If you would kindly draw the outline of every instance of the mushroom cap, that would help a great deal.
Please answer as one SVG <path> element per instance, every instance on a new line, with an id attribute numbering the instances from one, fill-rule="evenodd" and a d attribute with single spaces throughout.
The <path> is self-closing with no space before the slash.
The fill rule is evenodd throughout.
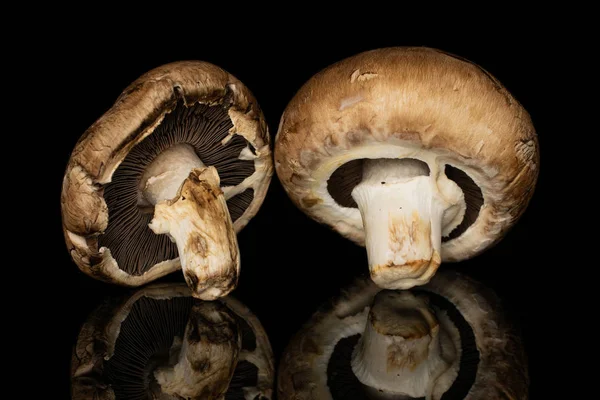
<path id="1" fill-rule="evenodd" d="M 472 329 L 479 357 L 475 379 L 465 400 L 504 398 L 526 399 L 528 395 L 529 378 L 526 357 L 517 328 L 507 319 L 497 295 L 484 285 L 454 271 L 445 269 L 439 271 L 427 285 L 419 287 L 419 291 L 429 292 L 444 298 L 454 306 Z M 370 306 L 377 293 L 383 290 L 367 278 L 359 278 L 351 285 L 343 289 L 340 295 L 321 307 L 291 340 L 283 353 L 278 372 L 277 390 L 279 399 L 310 400 L 320 400 L 333 399 L 328 384 L 328 363 L 337 343 L 342 339 L 361 333 L 369 314 Z"/>
<path id="2" fill-rule="evenodd" d="M 196 104 L 225 105 L 233 126 L 229 131 L 228 139 L 240 134 L 252 147 L 252 154 L 246 154 L 247 159 L 254 160 L 254 173 L 234 188 L 234 193 L 241 194 L 247 189 L 253 189 L 253 199 L 241 216 L 234 221 L 234 229 L 238 233 L 257 212 L 265 197 L 272 174 L 272 164 L 267 124 L 254 96 L 238 79 L 217 66 L 202 61 L 181 61 L 164 65 L 147 72 L 132 83 L 124 90 L 111 108 L 87 129 L 75 146 L 67 166 L 63 182 L 61 197 L 63 230 L 68 250 L 78 267 L 85 273 L 98 279 L 128 286 L 138 286 L 179 269 L 180 265 L 177 259 L 166 260 L 151 267 L 142 275 L 132 275 L 119 268 L 109 249 L 98 245 L 98 237 L 105 232 L 110 222 L 109 210 L 103 195 L 104 187 L 111 182 L 114 173 L 131 150 L 144 139 L 151 135 L 168 113 L 174 110 L 179 103 L 189 106 Z"/>
<path id="3" fill-rule="evenodd" d="M 109 298 L 90 315 L 82 327 L 73 350 L 71 366 L 72 394 L 74 399 L 83 399 L 92 398 L 89 394 L 102 395 L 100 399 L 114 399 L 115 394 L 103 375 L 104 365 L 115 353 L 115 346 L 121 330 L 121 325 L 128 317 L 135 303 L 143 297 L 156 300 L 166 300 L 178 298 L 192 298 L 191 290 L 183 283 L 158 283 L 139 289 L 127 296 Z M 227 296 L 215 300 L 223 304 L 237 316 L 253 334 L 254 344 L 244 345 L 240 354 L 240 361 L 245 360 L 255 365 L 258 369 L 257 384 L 253 391 L 267 399 L 271 397 L 274 378 L 274 361 L 272 349 L 266 332 L 257 317 L 243 304 L 231 296 Z M 192 301 L 202 301 L 193 298 Z"/>
<path id="4" fill-rule="evenodd" d="M 417 158 L 425 151 L 435 155 L 434 165 L 429 164 L 432 176 L 444 171 L 445 165 L 460 168 L 480 189 L 484 201 L 475 220 L 462 234 L 442 243 L 442 260 L 456 261 L 476 255 L 499 240 L 523 213 L 532 195 L 537 178 L 539 163 L 539 149 L 537 137 L 528 113 L 495 78 L 482 68 L 464 59 L 430 48 L 397 47 L 368 51 L 343 60 L 328 67 L 307 81 L 289 103 L 282 115 L 275 145 L 275 166 L 279 178 L 292 201 L 310 217 L 329 226 L 359 245 L 364 245 L 365 235 L 359 210 L 338 204 L 328 191 L 328 180 L 339 167 L 353 160 L 372 158 Z"/>

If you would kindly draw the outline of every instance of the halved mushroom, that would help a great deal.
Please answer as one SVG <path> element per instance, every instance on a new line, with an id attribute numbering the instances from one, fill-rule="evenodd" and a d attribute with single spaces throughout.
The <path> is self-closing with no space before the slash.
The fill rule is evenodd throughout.
<path id="1" fill-rule="evenodd" d="M 539 161 L 537 136 L 527 112 L 493 76 L 473 63 L 433 49 L 423 48 L 387 48 L 365 52 L 336 63 L 312 77 L 298 92 L 284 111 L 275 143 L 275 166 L 279 178 L 293 202 L 315 220 L 327 224 L 344 236 L 367 248 L 371 277 L 379 286 L 390 289 L 405 289 L 426 283 L 435 273 L 441 261 L 458 261 L 474 256 L 498 241 L 523 213 L 532 195 L 537 178 Z"/>
<path id="2" fill-rule="evenodd" d="M 182 284 L 159 284 L 140 289 L 128 298 L 108 300 L 95 311 L 81 329 L 72 357 L 72 399 L 161 399 L 165 400 L 188 399 L 266 400 L 271 398 L 274 375 L 274 364 L 272 350 L 266 334 L 258 319 L 243 305 L 231 297 L 224 297 L 210 303 L 192 297 L 189 288 Z"/>
<path id="3" fill-rule="evenodd" d="M 272 174 L 272 164 L 267 126 L 258 104 L 248 89 L 237 79 L 218 67 L 205 62 L 190 61 L 168 64 L 146 73 L 126 88 L 113 106 L 86 131 L 73 150 L 64 178 L 61 198 L 64 234 L 71 257 L 82 271 L 96 278 L 128 286 L 139 286 L 181 268 L 194 296 L 208 300 L 227 295 L 236 286 L 240 267 L 236 235 L 257 212 L 265 196 Z"/>
<path id="4" fill-rule="evenodd" d="M 483 285 L 453 271 L 442 270 L 425 286 L 407 291 L 383 290 L 368 279 L 360 279 L 344 290 L 339 297 L 316 313 L 292 339 L 283 354 L 278 373 L 278 398 L 299 400 L 408 399 L 527 399 L 529 382 L 526 358 L 517 329 L 507 318 L 496 295 Z"/>

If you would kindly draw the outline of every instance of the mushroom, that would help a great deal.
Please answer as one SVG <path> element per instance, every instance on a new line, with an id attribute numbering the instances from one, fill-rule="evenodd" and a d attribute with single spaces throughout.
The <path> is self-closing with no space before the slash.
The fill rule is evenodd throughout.
<path id="1" fill-rule="evenodd" d="M 211 302 L 193 299 L 190 289 L 183 284 L 154 284 L 141 289 L 128 297 L 108 299 L 91 315 L 81 329 L 72 357 L 71 371 L 73 399 L 159 399 L 163 400 L 190 399 L 239 399 L 266 400 L 271 398 L 274 375 L 274 364 L 272 350 L 266 334 L 258 319 L 240 302 L 227 296 Z"/>
<path id="2" fill-rule="evenodd" d="M 127 286 L 139 286 L 181 268 L 194 296 L 207 300 L 227 295 L 237 284 L 240 266 L 236 235 L 257 212 L 266 194 L 272 173 L 272 165 L 268 131 L 263 115 L 250 91 L 237 79 L 218 67 L 205 62 L 189 61 L 168 64 L 147 72 L 124 90 L 113 106 L 84 133 L 72 152 L 64 178 L 61 197 L 63 228 L 68 249 L 74 261 L 83 272 L 99 279 Z"/>
<path id="3" fill-rule="evenodd" d="M 275 167 L 279 178 L 292 201 L 308 215 L 362 246 L 366 246 L 371 277 L 381 287 L 389 289 L 406 289 L 427 283 L 442 261 L 460 261 L 474 256 L 497 242 L 523 213 L 532 195 L 538 174 L 539 158 L 537 137 L 528 113 L 495 78 L 478 66 L 468 61 L 434 49 L 409 47 L 380 49 L 362 53 L 333 64 L 311 78 L 294 96 L 282 115 L 275 145 Z"/>
<path id="4" fill-rule="evenodd" d="M 441 270 L 427 285 L 406 291 L 381 289 L 369 279 L 358 279 L 337 298 L 320 309 L 292 339 L 283 353 L 278 374 L 278 398 L 282 400 L 391 399 L 527 399 L 529 382 L 526 358 L 517 327 L 507 319 L 497 296 L 482 284 L 450 270 Z"/>

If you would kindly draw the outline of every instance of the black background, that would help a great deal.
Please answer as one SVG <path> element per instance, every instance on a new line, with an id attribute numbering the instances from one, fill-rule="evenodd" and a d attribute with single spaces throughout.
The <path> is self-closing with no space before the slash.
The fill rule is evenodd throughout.
<path id="1" fill-rule="evenodd" d="M 524 36 L 495 38 L 487 37 L 450 39 L 442 34 L 425 39 L 421 37 L 345 31 L 311 35 L 307 33 L 291 38 L 285 37 L 277 30 L 265 30 L 255 36 L 241 36 L 234 30 L 211 34 L 210 40 L 201 39 L 201 32 L 166 32 L 149 29 L 136 35 L 95 38 L 70 33 L 57 38 L 54 65 L 52 79 L 45 83 L 61 100 L 46 99 L 55 108 L 50 169 L 47 178 L 52 215 L 47 238 L 53 267 L 52 278 L 56 309 L 60 310 L 54 318 L 54 349 L 52 394 L 68 398 L 70 354 L 80 327 L 89 314 L 107 296 L 122 294 L 127 290 L 95 281 L 79 272 L 66 250 L 62 236 L 59 198 L 62 176 L 71 151 L 80 135 L 109 108 L 123 89 L 144 72 L 170 61 L 197 59 L 212 62 L 236 76 L 254 93 L 266 117 L 273 140 L 283 110 L 298 88 L 315 73 L 332 63 L 362 51 L 382 47 L 404 45 L 435 47 L 474 61 L 498 78 L 530 113 L 538 134 L 541 148 L 541 172 L 535 194 L 526 213 L 500 244 L 474 259 L 455 264 L 443 264 L 441 268 L 456 268 L 485 283 L 499 294 L 511 316 L 522 328 L 524 342 L 530 359 L 531 399 L 540 398 L 546 387 L 548 364 L 543 338 L 547 331 L 543 312 L 549 308 L 546 276 L 539 271 L 546 270 L 553 229 L 543 205 L 553 197 L 548 171 L 559 146 L 551 141 L 556 129 L 550 105 L 554 102 L 547 80 L 554 58 L 547 40 L 535 32 Z M 239 285 L 233 295 L 246 304 L 260 319 L 269 335 L 277 361 L 290 338 L 320 305 L 356 276 L 367 271 L 366 252 L 329 229 L 309 219 L 291 203 L 274 175 L 266 200 L 260 211 L 239 235 L 242 269 Z M 179 272 L 165 278 L 171 281 L 183 280 Z M 177 41 L 178 35 L 186 38 L 184 43 Z"/>

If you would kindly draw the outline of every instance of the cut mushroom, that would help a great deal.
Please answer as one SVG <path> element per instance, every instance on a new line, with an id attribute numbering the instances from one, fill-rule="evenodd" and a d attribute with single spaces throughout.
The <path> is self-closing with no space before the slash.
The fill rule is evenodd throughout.
<path id="1" fill-rule="evenodd" d="M 237 284 L 240 266 L 236 235 L 257 212 L 265 196 L 272 173 L 272 165 L 267 126 L 255 99 L 242 83 L 222 69 L 205 62 L 177 62 L 157 68 L 145 74 L 125 89 L 114 105 L 86 131 L 75 147 L 66 170 L 61 197 L 64 234 L 71 256 L 82 271 L 96 278 L 128 286 L 139 286 L 181 268 L 195 296 L 207 300 L 227 295 Z"/>
<path id="2" fill-rule="evenodd" d="M 272 351 L 267 336 L 259 321 L 247 308 L 231 297 L 224 297 L 215 302 L 206 302 L 192 298 L 190 289 L 180 284 L 162 284 L 141 289 L 127 299 L 106 301 L 85 323 L 78 338 L 72 358 L 72 399 L 180 399 L 271 399 L 274 376 Z"/>
<path id="3" fill-rule="evenodd" d="M 383 290 L 368 279 L 361 279 L 345 290 L 341 296 L 315 314 L 293 338 L 283 354 L 278 373 L 278 398 L 283 400 L 424 399 L 431 400 L 452 398 L 472 400 L 502 398 L 527 399 L 529 382 L 526 358 L 517 329 L 509 323 L 495 294 L 481 284 L 452 271 L 445 270 L 439 272 L 426 286 L 408 291 Z"/>
<path id="4" fill-rule="evenodd" d="M 481 68 L 463 59 L 429 48 L 386 48 L 363 53 L 332 65 L 310 79 L 289 103 L 282 116 L 275 146 L 275 164 L 278 176 L 291 200 L 311 217 L 330 226 L 344 236 L 367 248 L 371 277 L 381 288 L 405 289 L 428 283 L 442 261 L 459 261 L 474 256 L 497 242 L 523 213 L 532 195 L 538 174 L 539 156 L 537 137 L 529 115 L 498 81 Z"/>

